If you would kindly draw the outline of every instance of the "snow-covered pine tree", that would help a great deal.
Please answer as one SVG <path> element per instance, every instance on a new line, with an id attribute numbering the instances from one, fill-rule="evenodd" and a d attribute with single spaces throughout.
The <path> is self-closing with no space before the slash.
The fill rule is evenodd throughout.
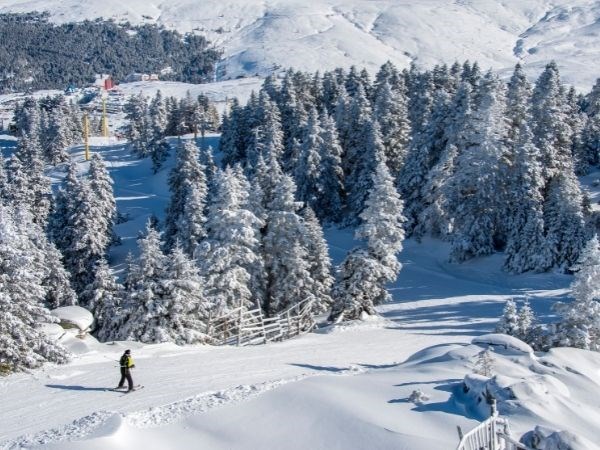
<path id="1" fill-rule="evenodd" d="M 423 207 L 421 195 L 421 190 L 431 166 L 429 125 L 431 121 L 434 88 L 430 73 L 425 73 L 417 79 L 416 70 L 413 64 L 409 77 L 408 89 L 409 103 L 408 113 L 411 126 L 411 137 L 405 161 L 398 178 L 398 187 L 405 204 L 407 220 L 407 228 L 410 232 L 417 224 L 417 218 Z"/>
<path id="2" fill-rule="evenodd" d="M 514 145 L 514 153 L 512 165 L 508 170 L 506 182 L 507 186 L 507 200 L 511 207 L 507 209 L 507 228 L 508 232 L 504 268 L 510 272 L 519 273 L 528 271 L 541 272 L 548 270 L 553 264 L 553 258 L 545 234 L 542 191 L 544 182 L 536 148 L 532 142 L 532 135 L 525 121 L 521 121 L 520 129 L 512 134 L 517 140 Z"/>
<path id="3" fill-rule="evenodd" d="M 131 96 L 124 106 L 125 118 L 128 121 L 125 134 L 127 138 L 131 143 L 134 152 L 140 159 L 148 155 L 148 146 L 152 133 L 149 121 L 149 109 L 146 97 L 141 93 Z"/>
<path id="4" fill-rule="evenodd" d="M 26 134 L 23 134 L 20 140 L 17 148 L 16 155 L 22 164 L 23 169 L 26 175 L 28 187 L 27 201 L 35 223 L 43 227 L 46 226 L 48 218 L 52 205 L 52 193 L 50 180 L 44 175 L 44 164 L 42 150 L 37 137 L 30 137 Z"/>
<path id="5" fill-rule="evenodd" d="M 533 142 L 540 151 L 543 172 L 546 182 L 563 171 L 565 167 L 571 164 L 572 151 L 571 132 L 568 122 L 565 90 L 560 80 L 558 68 L 555 62 L 550 62 L 536 82 L 531 101 L 532 127 L 534 138 Z"/>
<path id="6" fill-rule="evenodd" d="M 164 291 L 163 298 L 164 307 L 168 312 L 168 325 L 167 329 L 170 336 L 170 340 L 180 345 L 206 342 L 207 338 L 206 334 L 210 312 L 210 303 L 205 299 L 203 281 L 199 274 L 199 269 L 179 245 L 175 245 L 169 256 L 163 287 Z"/>
<path id="7" fill-rule="evenodd" d="M 32 97 L 27 97 L 22 104 L 18 104 L 15 108 L 13 119 L 17 129 L 18 135 L 21 136 L 27 135 L 33 138 L 39 138 L 41 131 L 41 120 L 39 102 Z"/>
<path id="8" fill-rule="evenodd" d="M 473 369 L 473 373 L 489 378 L 493 376 L 493 366 L 494 360 L 492 356 L 489 348 L 487 348 L 478 354 L 477 360 Z"/>
<path id="9" fill-rule="evenodd" d="M 113 190 L 113 181 L 108 172 L 105 163 L 99 154 L 95 153 L 92 157 L 90 165 L 89 174 L 90 187 L 91 191 L 90 201 L 94 203 L 94 209 L 100 214 L 96 219 L 96 232 L 101 244 L 106 250 L 113 240 L 114 234 L 113 228 L 117 213 Z"/>
<path id="10" fill-rule="evenodd" d="M 223 155 L 223 165 L 234 165 L 235 163 L 244 161 L 246 157 L 245 148 L 243 144 L 244 121 L 243 120 L 243 109 L 239 104 L 238 100 L 234 97 L 229 108 L 229 113 L 223 113 L 221 129 L 221 137 L 219 141 L 219 150 Z"/>
<path id="11" fill-rule="evenodd" d="M 577 262 L 572 268 L 575 272 L 575 278 L 571 286 L 574 299 L 571 303 L 559 305 L 557 309 L 561 316 L 555 341 L 561 346 L 567 346 L 600 351 L 600 244 L 596 235 L 586 244 Z"/>
<path id="12" fill-rule="evenodd" d="M 205 224 L 207 220 L 205 212 L 207 200 L 207 187 L 201 183 L 196 183 L 188 186 L 185 197 L 183 211 L 178 220 L 177 227 L 177 239 L 180 243 L 181 247 L 186 254 L 191 257 L 196 247 L 206 236 Z"/>
<path id="13" fill-rule="evenodd" d="M 171 333 L 170 312 L 164 298 L 164 283 L 166 279 L 167 258 L 161 250 L 162 245 L 159 232 L 151 227 L 149 222 L 146 227 L 145 236 L 138 240 L 140 254 L 138 262 L 133 268 L 134 272 L 131 276 L 131 290 L 127 292 L 128 298 L 123 302 L 120 319 L 119 338 L 125 340 L 134 340 L 146 343 L 152 343 L 167 342 L 171 340 Z"/>
<path id="14" fill-rule="evenodd" d="M 348 149 L 346 161 L 348 170 L 345 179 L 345 186 L 348 192 L 347 199 L 348 215 L 347 222 L 350 224 L 359 222 L 359 216 L 365 207 L 365 203 L 373 183 L 372 175 L 377 165 L 381 161 L 385 161 L 384 149 L 378 123 L 368 118 L 363 122 L 359 123 L 359 129 L 355 130 L 361 136 L 352 139 L 354 146 Z"/>
<path id="15" fill-rule="evenodd" d="M 320 179 L 318 184 L 322 187 L 322 191 L 317 200 L 317 204 L 316 213 L 320 219 L 335 222 L 340 221 L 344 202 L 344 176 L 341 157 L 342 153 L 342 149 L 339 143 L 336 127 L 333 118 L 325 111 L 320 115 L 321 129 L 321 148 L 318 150 L 321 156 Z"/>
<path id="16" fill-rule="evenodd" d="M 314 280 L 315 286 L 315 298 L 314 311 L 322 313 L 330 309 L 332 305 L 333 301 L 331 297 L 331 293 L 334 282 L 334 278 L 332 274 L 332 265 L 323 231 L 317 217 L 310 207 L 305 207 L 302 212 L 307 239 L 306 246 L 308 255 L 310 276 Z"/>
<path id="17" fill-rule="evenodd" d="M 295 166 L 295 179 L 297 186 L 297 193 L 298 199 L 313 208 L 318 208 L 318 201 L 321 196 L 326 194 L 321 183 L 322 156 L 321 149 L 323 148 L 322 135 L 317 110 L 313 107 L 310 111 L 297 162 Z"/>
<path id="18" fill-rule="evenodd" d="M 298 97 L 298 94 L 291 75 L 289 71 L 283 79 L 279 97 L 279 102 L 278 104 L 281 115 L 280 123 L 283 134 L 282 138 L 283 151 L 282 164 L 286 170 L 291 170 L 294 166 L 293 156 L 294 150 L 294 141 L 301 141 L 303 128 L 306 127 L 307 113 Z"/>
<path id="19" fill-rule="evenodd" d="M 501 333 L 506 334 L 512 336 L 517 336 L 519 333 L 519 319 L 517 310 L 517 306 L 513 299 L 508 299 L 505 304 L 502 315 L 495 329 L 497 333 Z"/>
<path id="20" fill-rule="evenodd" d="M 199 151 L 193 140 L 186 140 L 179 144 L 176 155 L 176 164 L 169 176 L 169 185 L 171 197 L 165 220 L 165 240 L 166 248 L 171 248 L 178 238 L 185 249 L 193 249 L 195 243 L 190 241 L 191 235 L 185 236 L 181 234 L 181 219 L 185 210 L 185 206 L 193 192 L 192 185 L 196 191 L 195 206 L 206 202 L 207 188 L 205 169 L 199 162 Z M 203 224 L 190 224 L 189 225 L 197 228 Z M 191 206 L 187 213 L 193 212 Z M 194 211 L 199 212 L 198 208 L 194 207 Z M 199 218 L 196 213 L 194 220 Z M 190 214 L 189 219 L 193 219 Z"/>
<path id="21" fill-rule="evenodd" d="M 169 156 L 171 147 L 170 146 L 166 139 L 160 139 L 158 140 L 152 140 L 149 144 L 149 152 L 152 162 L 152 167 L 153 173 L 157 173 L 163 165 Z"/>
<path id="22" fill-rule="evenodd" d="M 268 205 L 266 231 L 263 241 L 267 279 L 267 289 L 264 309 L 268 316 L 284 310 L 307 299 L 316 300 L 316 287 L 314 279 L 311 277 L 307 245 L 308 238 L 306 229 L 301 218 L 297 212 L 302 205 L 294 200 L 296 187 L 291 177 L 283 175 L 275 188 L 272 201 Z"/>
<path id="23" fill-rule="evenodd" d="M 59 363 L 67 362 L 68 354 L 65 349 L 47 338 L 38 327 L 44 323 L 58 322 L 43 305 L 46 292 L 38 277 L 39 273 L 35 268 L 34 253 L 35 245 L 29 239 L 24 229 L 28 224 L 16 223 L 14 210 L 4 205 L 0 204 L 0 273 L 0 373 L 5 374 L 15 371 L 35 368 L 47 361 Z"/>
<path id="24" fill-rule="evenodd" d="M 105 258 L 100 258 L 95 265 L 93 280 L 81 295 L 83 302 L 87 305 L 87 309 L 93 314 L 95 323 L 95 332 L 99 340 L 103 342 L 112 339 L 114 331 L 111 326 L 115 317 L 117 317 L 123 296 L 123 286 L 119 284 L 116 278 L 113 274 Z"/>
<path id="25" fill-rule="evenodd" d="M 167 122 L 168 118 L 166 105 L 160 90 L 158 90 L 150 103 L 149 109 L 150 123 L 152 137 L 152 141 L 159 141 L 166 136 Z"/>
<path id="26" fill-rule="evenodd" d="M 428 125 L 433 140 L 424 146 L 423 159 L 418 167 L 423 170 L 433 163 L 431 170 L 427 174 L 418 194 L 413 194 L 413 200 L 410 207 L 406 213 L 410 224 L 415 228 L 414 233 L 417 238 L 427 234 L 437 237 L 447 237 L 451 230 L 451 217 L 447 202 L 447 185 L 454 173 L 458 155 L 463 152 L 467 144 L 466 127 L 471 117 L 472 90 L 469 83 L 461 82 L 449 106 L 447 96 L 444 91 L 439 91 L 435 94 L 434 105 Z"/>
<path id="27" fill-rule="evenodd" d="M 586 241 L 585 221 L 582 207 L 583 198 L 579 182 L 573 171 L 572 163 L 570 163 L 557 175 L 550 180 L 547 186 L 547 192 L 543 208 L 544 220 L 547 241 L 553 260 L 552 266 L 560 267 L 567 269 L 575 264 Z"/>
<path id="28" fill-rule="evenodd" d="M 534 312 L 530 305 L 529 301 L 525 299 L 523 304 L 519 310 L 517 319 L 518 331 L 516 335 L 518 338 L 525 342 L 529 342 L 531 337 L 532 331 L 534 327 L 536 320 Z"/>
<path id="29" fill-rule="evenodd" d="M 248 200 L 248 191 L 240 188 L 240 181 L 235 178 L 243 176 L 228 166 L 224 171 L 218 171 L 215 177 L 215 193 L 209 209 L 207 225 L 208 236 L 197 249 L 196 256 L 201 275 L 205 283 L 205 297 L 210 305 L 212 317 L 217 317 L 236 307 L 250 308 L 263 298 L 256 298 L 260 286 L 253 285 L 253 271 L 260 271 L 263 266 L 260 250 L 260 229 L 263 225 L 259 218 L 245 207 Z"/>
<path id="30" fill-rule="evenodd" d="M 29 210 L 31 206 L 30 201 L 31 201 L 29 180 L 22 163 L 15 153 L 9 159 L 6 165 L 6 178 L 5 193 L 4 195 L 7 202 L 17 208 L 21 207 L 25 207 Z"/>
<path id="31" fill-rule="evenodd" d="M 49 118 L 48 129 L 44 140 L 45 144 L 44 153 L 46 162 L 53 165 L 56 165 L 67 161 L 69 157 L 67 149 L 71 143 L 70 138 L 70 131 L 68 127 L 67 121 L 62 108 L 56 107 L 49 113 Z"/>
<path id="32" fill-rule="evenodd" d="M 489 255 L 495 251 L 495 241 L 499 231 L 498 204 L 502 187 L 500 172 L 501 157 L 505 153 L 504 140 L 506 133 L 504 86 L 496 76 L 489 72 L 481 82 L 478 109 L 471 114 L 465 126 L 467 145 L 457 157 L 455 170 L 444 189 L 453 220 L 452 245 L 450 258 L 454 261 L 461 262 L 474 257 Z"/>
<path id="33" fill-rule="evenodd" d="M 45 299 L 45 304 L 51 309 L 63 306 L 75 305 L 78 301 L 77 296 L 71 285 L 71 277 L 69 273 L 65 268 L 63 261 L 63 256 L 53 243 L 48 241 L 44 236 L 40 241 L 38 246 L 44 249 L 43 252 L 45 262 L 46 272 L 42 282 L 43 286 L 47 289 Z"/>
<path id="34" fill-rule="evenodd" d="M 404 92 L 404 87 L 392 90 L 391 86 L 387 81 L 378 87 L 380 88 L 374 104 L 374 114 L 379 124 L 382 137 L 382 142 L 387 163 L 393 178 L 397 179 L 405 160 L 410 138 L 410 124 L 408 120 L 407 106 L 408 100 Z"/>
<path id="35" fill-rule="evenodd" d="M 329 318 L 335 321 L 361 318 L 363 314 L 371 315 L 376 314 L 374 306 L 389 300 L 391 295 L 384 289 L 387 283 L 395 281 L 401 267 L 396 255 L 401 251 L 404 238 L 404 224 L 406 220 L 403 214 L 403 203 L 395 187 L 385 161 L 379 161 L 377 168 L 372 177 L 372 185 L 364 210 L 361 214 L 362 223 L 356 230 L 355 237 L 366 241 L 366 248 L 357 248 L 351 251 L 341 265 L 333 292 L 334 304 Z"/>
<path id="36" fill-rule="evenodd" d="M 588 118 L 583 127 L 581 138 L 580 147 L 577 151 L 578 159 L 579 163 L 585 165 L 585 164 L 595 166 L 600 162 L 600 78 L 599 78 L 586 98 L 587 102 L 587 106 L 585 110 Z"/>

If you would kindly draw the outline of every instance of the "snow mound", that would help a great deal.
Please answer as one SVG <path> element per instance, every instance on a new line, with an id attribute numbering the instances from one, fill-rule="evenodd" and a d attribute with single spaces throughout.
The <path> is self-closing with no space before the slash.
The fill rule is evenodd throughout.
<path id="1" fill-rule="evenodd" d="M 492 333 L 476 337 L 472 339 L 472 344 L 478 345 L 493 346 L 501 347 L 508 350 L 509 349 L 516 350 L 525 353 L 533 353 L 533 349 L 526 343 L 512 336 L 502 334 Z"/>
<path id="2" fill-rule="evenodd" d="M 50 339 L 54 341 L 59 341 L 66 333 L 65 329 L 61 326 L 55 323 L 44 323 L 39 326 L 40 331 Z"/>
<path id="3" fill-rule="evenodd" d="M 595 444 L 584 438 L 573 434 L 567 431 L 555 431 L 538 425 L 534 430 L 525 434 L 520 442 L 533 448 L 541 450 L 594 450 L 599 448 Z"/>
<path id="4" fill-rule="evenodd" d="M 56 308 L 50 312 L 61 321 L 61 326 L 68 328 L 76 327 L 81 331 L 86 331 L 90 329 L 94 319 L 92 314 L 84 308 L 77 306 L 67 306 Z"/>

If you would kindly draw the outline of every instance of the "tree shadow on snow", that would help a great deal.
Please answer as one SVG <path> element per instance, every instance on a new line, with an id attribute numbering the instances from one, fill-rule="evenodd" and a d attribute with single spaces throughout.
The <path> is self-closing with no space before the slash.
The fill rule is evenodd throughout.
<path id="1" fill-rule="evenodd" d="M 444 384 L 434 387 L 435 390 L 450 392 L 451 394 L 447 401 L 439 402 L 429 402 L 417 403 L 412 409 L 412 411 L 423 412 L 439 412 L 466 417 L 472 419 L 481 420 L 481 417 L 468 409 L 465 405 L 457 401 L 456 400 L 456 395 L 462 387 L 462 380 L 454 379 L 449 379 L 447 380 L 443 380 Z M 401 398 L 399 399 L 393 399 L 388 401 L 389 404 L 406 403 L 410 403 L 408 398 Z M 404 386 L 409 385 L 412 383 L 404 383 L 396 386 Z M 421 382 L 413 383 L 414 384 L 426 384 Z"/>
<path id="2" fill-rule="evenodd" d="M 66 390 L 81 391 L 107 391 L 108 389 L 109 388 L 101 387 L 92 387 L 76 385 L 70 385 L 50 384 L 44 385 L 49 388 Z"/>

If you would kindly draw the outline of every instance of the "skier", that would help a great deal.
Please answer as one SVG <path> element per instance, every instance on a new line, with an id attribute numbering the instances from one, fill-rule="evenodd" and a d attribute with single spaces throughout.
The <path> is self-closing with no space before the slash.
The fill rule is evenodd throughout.
<path id="1" fill-rule="evenodd" d="M 121 389 L 124 385 L 126 379 L 128 383 L 128 392 L 135 390 L 131 374 L 130 369 L 135 367 L 133 360 L 131 356 L 131 352 L 128 348 L 120 358 L 120 368 L 121 378 L 119 384 L 116 389 Z"/>

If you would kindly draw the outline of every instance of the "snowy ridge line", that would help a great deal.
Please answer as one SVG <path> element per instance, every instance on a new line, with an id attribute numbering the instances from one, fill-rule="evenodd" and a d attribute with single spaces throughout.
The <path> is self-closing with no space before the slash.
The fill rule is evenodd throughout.
<path id="1" fill-rule="evenodd" d="M 238 403 L 255 398 L 262 394 L 287 384 L 318 376 L 341 376 L 356 375 L 378 369 L 368 369 L 352 365 L 347 369 L 330 374 L 317 373 L 305 374 L 290 378 L 271 381 L 250 385 L 239 385 L 232 388 L 216 391 L 210 391 L 172 403 L 143 410 L 129 413 L 121 413 L 113 411 L 99 411 L 75 420 L 71 423 L 40 432 L 33 435 L 28 434 L 0 443 L 0 450 L 17 450 L 64 441 L 82 440 L 100 429 L 114 418 L 129 426 L 140 429 L 164 426 L 227 404 Z"/>

